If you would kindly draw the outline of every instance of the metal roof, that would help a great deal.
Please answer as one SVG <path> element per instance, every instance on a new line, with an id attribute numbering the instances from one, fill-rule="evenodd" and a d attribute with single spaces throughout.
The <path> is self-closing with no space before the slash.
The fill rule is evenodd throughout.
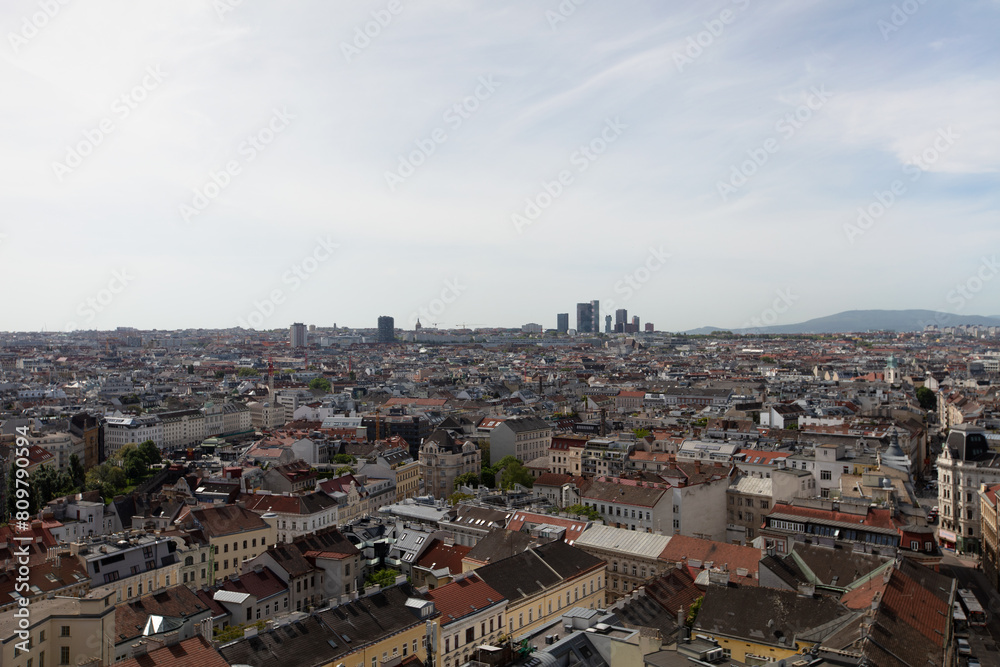
<path id="1" fill-rule="evenodd" d="M 651 558 L 658 558 L 670 540 L 669 536 L 628 530 L 607 526 L 599 525 L 593 526 L 582 533 L 575 541 L 575 546 L 583 548 L 590 546 L 595 548 L 611 550 Z"/>

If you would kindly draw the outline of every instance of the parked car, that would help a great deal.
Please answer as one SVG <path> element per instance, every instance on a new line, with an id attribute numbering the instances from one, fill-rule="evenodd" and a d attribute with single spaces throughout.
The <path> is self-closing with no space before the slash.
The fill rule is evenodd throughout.
<path id="1" fill-rule="evenodd" d="M 966 663 L 967 667 L 981 667 L 981 662 L 975 657 L 969 657 Z"/>
<path id="2" fill-rule="evenodd" d="M 958 647 L 958 651 L 959 655 L 971 656 L 971 646 L 966 638 L 957 638 Z"/>

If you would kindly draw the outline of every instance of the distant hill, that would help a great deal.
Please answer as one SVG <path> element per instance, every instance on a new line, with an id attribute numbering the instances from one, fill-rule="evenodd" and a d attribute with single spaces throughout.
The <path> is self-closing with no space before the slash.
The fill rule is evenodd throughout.
<path id="1" fill-rule="evenodd" d="M 928 324 L 935 324 L 940 327 L 963 325 L 1000 326 L 1000 317 L 996 316 L 963 315 L 927 310 L 851 310 L 799 323 L 762 327 L 758 329 L 729 329 L 735 333 L 792 334 L 820 334 L 862 332 L 876 330 L 890 330 L 900 332 L 909 332 L 920 331 Z M 684 332 L 695 335 L 703 335 L 722 330 L 717 327 L 702 327 Z"/>

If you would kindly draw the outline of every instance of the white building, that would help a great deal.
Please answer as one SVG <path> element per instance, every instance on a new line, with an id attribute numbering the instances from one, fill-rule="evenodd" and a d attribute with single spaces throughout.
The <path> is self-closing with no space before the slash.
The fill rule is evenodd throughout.
<path id="1" fill-rule="evenodd" d="M 143 415 L 141 416 L 108 417 L 103 425 L 105 437 L 105 456 L 110 457 L 125 445 L 131 443 L 139 444 L 147 440 L 152 440 L 159 448 L 163 449 L 163 424 L 156 415 Z"/>
<path id="2" fill-rule="evenodd" d="M 195 409 L 157 413 L 163 425 L 163 449 L 168 452 L 181 448 L 199 445 L 206 437 L 206 416 L 201 410 Z"/>
<path id="3" fill-rule="evenodd" d="M 975 553 L 979 551 L 981 537 L 979 489 L 982 483 L 992 485 L 1000 482 L 1000 456 L 989 449 L 983 428 L 969 424 L 958 424 L 952 428 L 937 460 L 938 470 L 938 502 L 940 518 L 938 537 L 942 545 L 962 551 Z"/>

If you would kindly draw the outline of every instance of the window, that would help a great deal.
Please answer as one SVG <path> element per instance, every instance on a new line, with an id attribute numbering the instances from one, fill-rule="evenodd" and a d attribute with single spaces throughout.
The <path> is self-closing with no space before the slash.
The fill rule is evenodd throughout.
<path id="1" fill-rule="evenodd" d="M 60 665 L 66 665 L 70 664 L 70 648 L 67 646 L 61 646 L 60 649 Z"/>
<path id="2" fill-rule="evenodd" d="M 46 638 L 46 634 L 45 630 L 40 630 L 39 635 L 39 643 L 43 643 L 44 642 Z"/>
<path id="3" fill-rule="evenodd" d="M 224 545 L 224 553 L 228 553 L 229 549 L 228 543 Z"/>
<path id="4" fill-rule="evenodd" d="M 243 542 L 243 548 L 244 550 L 248 548 L 248 542 L 249 541 L 245 540 Z"/>
<path id="5" fill-rule="evenodd" d="M 417 652 L 417 641 L 418 640 L 414 639 L 412 645 L 412 651 L 415 655 Z M 425 638 L 426 640 L 426 636 L 425 634 Z"/>
<path id="6" fill-rule="evenodd" d="M 252 541 L 252 547 L 254 547 L 254 549 L 257 545 L 257 540 L 255 537 Z"/>
<path id="7" fill-rule="evenodd" d="M 238 550 L 238 542 L 236 542 L 234 541 L 232 548 L 234 552 Z"/>
<path id="8" fill-rule="evenodd" d="M 206 578 L 206 570 L 207 569 L 203 568 L 201 570 L 201 578 L 204 579 Z"/>
<path id="9" fill-rule="evenodd" d="M 475 638 L 474 631 L 474 627 L 466 629 L 466 638 L 465 636 L 466 643 L 473 643 Z M 530 611 L 529 609 L 529 621 L 530 619 Z"/>

